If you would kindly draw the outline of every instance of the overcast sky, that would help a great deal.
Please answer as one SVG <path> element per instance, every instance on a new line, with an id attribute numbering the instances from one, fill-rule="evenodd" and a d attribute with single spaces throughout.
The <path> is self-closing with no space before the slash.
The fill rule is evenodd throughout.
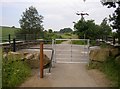
<path id="1" fill-rule="evenodd" d="M 73 22 L 77 22 L 80 18 L 80 16 L 78 16 L 74 13 L 78 12 L 76 11 L 83 12 L 81 11 L 86 12 L 90 15 L 85 17 L 86 20 L 91 19 L 96 20 L 94 21 L 98 24 L 100 24 L 102 20 L 106 17 L 107 17 L 114 12 L 114 9 L 109 9 L 101 4 L 100 0 L 86 0 L 86 2 L 83 2 L 83 0 L 5 0 L 1 0 L 0 3 L 0 20 L 0 25 L 5 26 L 10 26 L 20 27 L 19 23 L 19 19 L 20 19 L 22 14 L 25 10 L 27 8 L 31 6 L 35 6 L 39 13 L 39 14 L 43 16 L 44 18 L 43 23 L 44 27 L 46 30 L 50 28 L 57 31 L 58 30 L 63 29 L 61 28 L 69 27 L 73 28 Z"/>

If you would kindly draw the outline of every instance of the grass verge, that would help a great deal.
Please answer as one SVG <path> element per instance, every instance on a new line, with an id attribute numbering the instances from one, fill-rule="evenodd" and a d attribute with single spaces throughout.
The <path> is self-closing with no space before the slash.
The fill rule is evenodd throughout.
<path id="1" fill-rule="evenodd" d="M 3 63 L 2 66 L 3 64 L 2 69 L 2 87 L 4 88 L 8 87 L 11 88 L 15 87 L 19 85 L 27 78 L 29 78 L 27 77 L 31 75 L 31 70 L 26 63 L 27 62 L 21 61 L 10 61 L 10 59 L 6 61 L 6 59 L 3 59 Z"/>
<path id="2" fill-rule="evenodd" d="M 102 63 L 96 62 L 91 62 L 89 65 L 89 69 L 97 69 L 101 71 L 106 75 L 109 80 L 111 80 L 112 84 L 110 84 L 114 87 L 119 87 L 120 89 L 120 68 L 119 70 L 120 66 L 118 63 L 116 63 L 114 58 L 109 58 L 109 59 Z"/>

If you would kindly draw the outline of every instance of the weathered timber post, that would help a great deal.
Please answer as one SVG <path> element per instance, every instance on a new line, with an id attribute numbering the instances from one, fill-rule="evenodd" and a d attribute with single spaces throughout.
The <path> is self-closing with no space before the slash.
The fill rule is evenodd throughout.
<path id="1" fill-rule="evenodd" d="M 25 33 L 24 36 L 25 38 L 24 38 L 26 42 L 26 35 Z"/>
<path id="2" fill-rule="evenodd" d="M 40 45 L 40 78 L 43 78 L 43 42 L 41 42 Z"/>
<path id="3" fill-rule="evenodd" d="M 9 41 L 9 45 L 11 43 L 11 39 L 10 34 L 8 35 Z"/>
<path id="4" fill-rule="evenodd" d="M 113 44 L 114 46 L 116 42 L 115 41 L 115 36 L 113 36 Z"/>
<path id="5" fill-rule="evenodd" d="M 16 46 L 15 37 L 13 40 L 13 52 L 16 52 Z"/>

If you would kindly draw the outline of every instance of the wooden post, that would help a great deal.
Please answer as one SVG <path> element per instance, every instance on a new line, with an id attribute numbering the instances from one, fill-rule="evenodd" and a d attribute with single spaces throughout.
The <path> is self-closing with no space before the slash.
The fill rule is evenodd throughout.
<path id="1" fill-rule="evenodd" d="M 10 34 L 8 35 L 9 41 L 9 45 L 11 43 L 11 39 Z"/>
<path id="2" fill-rule="evenodd" d="M 43 78 L 43 42 L 41 42 L 40 45 L 40 78 Z"/>
<path id="3" fill-rule="evenodd" d="M 15 37 L 13 40 L 13 52 L 16 52 L 16 46 Z"/>
<path id="4" fill-rule="evenodd" d="M 25 42 L 26 40 L 26 34 L 24 34 L 25 38 Z"/>

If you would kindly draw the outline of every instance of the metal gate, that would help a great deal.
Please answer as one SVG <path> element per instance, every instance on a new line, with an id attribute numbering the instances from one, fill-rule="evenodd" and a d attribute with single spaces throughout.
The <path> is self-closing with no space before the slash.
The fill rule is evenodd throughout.
<path id="1" fill-rule="evenodd" d="M 89 58 L 88 59 L 89 55 L 88 57 L 89 48 L 88 50 L 89 46 L 89 39 L 55 39 L 55 44 L 54 48 L 55 52 L 55 57 L 54 59 L 56 63 L 87 63 Z"/>

